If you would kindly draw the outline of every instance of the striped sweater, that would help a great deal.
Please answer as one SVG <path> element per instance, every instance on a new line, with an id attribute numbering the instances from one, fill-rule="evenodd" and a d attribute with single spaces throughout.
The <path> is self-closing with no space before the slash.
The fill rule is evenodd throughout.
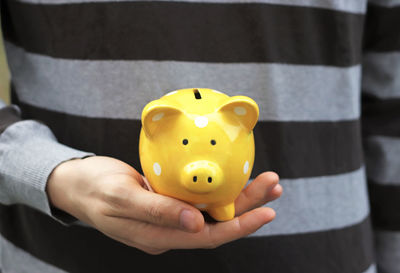
<path id="1" fill-rule="evenodd" d="M 260 272 L 281 273 L 304 272 L 345 273 L 400 272 L 400 76 L 400 0 L 345 1 L 339 0 L 191 0 L 174 1 L 37 0 L 2 0 L 1 17 L 12 87 L 12 105 L 0 104 L 0 273 L 89 272 L 131 272 L 136 268 L 143 272 Z M 170 91 L 190 87 L 212 88 L 233 95 L 242 94 L 253 98 L 260 106 L 260 119 L 254 130 L 256 153 L 251 179 L 264 171 L 272 170 L 278 173 L 285 191 L 281 198 L 268 205 L 277 211 L 276 219 L 250 236 L 214 249 L 172 250 L 157 256 L 150 255 L 113 240 L 50 204 L 45 189 L 48 176 L 57 165 L 66 160 L 94 155 L 112 156 L 126 162 L 141 172 L 138 150 L 141 111 L 148 102 Z"/>

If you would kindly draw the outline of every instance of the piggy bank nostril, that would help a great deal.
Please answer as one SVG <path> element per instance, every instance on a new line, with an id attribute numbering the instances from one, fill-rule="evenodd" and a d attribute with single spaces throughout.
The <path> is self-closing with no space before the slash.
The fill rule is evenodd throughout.
<path id="1" fill-rule="evenodd" d="M 212 177 L 208 177 L 208 183 L 211 183 L 212 181 Z"/>
<path id="2" fill-rule="evenodd" d="M 196 182 L 197 180 L 197 176 L 193 176 L 193 182 Z"/>

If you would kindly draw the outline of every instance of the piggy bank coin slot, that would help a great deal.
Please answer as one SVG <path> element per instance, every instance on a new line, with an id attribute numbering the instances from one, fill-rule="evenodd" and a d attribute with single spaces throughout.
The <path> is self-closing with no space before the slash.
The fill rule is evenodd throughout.
<path id="1" fill-rule="evenodd" d="M 194 89 L 193 91 L 196 99 L 201 99 L 201 95 L 198 89 Z"/>

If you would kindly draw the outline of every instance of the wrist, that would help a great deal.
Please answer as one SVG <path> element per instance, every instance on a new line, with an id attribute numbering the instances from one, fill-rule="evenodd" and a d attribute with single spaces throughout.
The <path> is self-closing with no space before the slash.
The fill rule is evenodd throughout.
<path id="1" fill-rule="evenodd" d="M 51 206 L 66 212 L 72 214 L 73 200 L 71 197 L 73 196 L 73 189 L 77 183 L 77 179 L 80 177 L 79 172 L 79 164 L 82 159 L 78 158 L 62 162 L 62 163 L 55 167 L 49 176 L 46 186 L 46 192 Z"/>

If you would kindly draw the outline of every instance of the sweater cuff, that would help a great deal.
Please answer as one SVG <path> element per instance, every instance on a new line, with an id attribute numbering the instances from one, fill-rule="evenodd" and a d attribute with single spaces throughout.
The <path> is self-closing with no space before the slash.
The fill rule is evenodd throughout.
<path id="1" fill-rule="evenodd" d="M 86 152 L 74 149 L 59 143 L 57 141 L 53 134 L 48 127 L 41 123 L 33 120 L 25 120 L 11 124 L 0 136 L 0 180 L 4 181 L 2 194 L 0 190 L 0 199 L 2 203 L 11 204 L 24 204 L 37 209 L 53 218 L 64 225 L 69 225 L 78 220 L 67 213 L 52 206 L 49 201 L 46 191 L 46 186 L 48 178 L 53 170 L 62 162 L 76 158 L 82 158 L 95 155 L 94 153 Z"/>

